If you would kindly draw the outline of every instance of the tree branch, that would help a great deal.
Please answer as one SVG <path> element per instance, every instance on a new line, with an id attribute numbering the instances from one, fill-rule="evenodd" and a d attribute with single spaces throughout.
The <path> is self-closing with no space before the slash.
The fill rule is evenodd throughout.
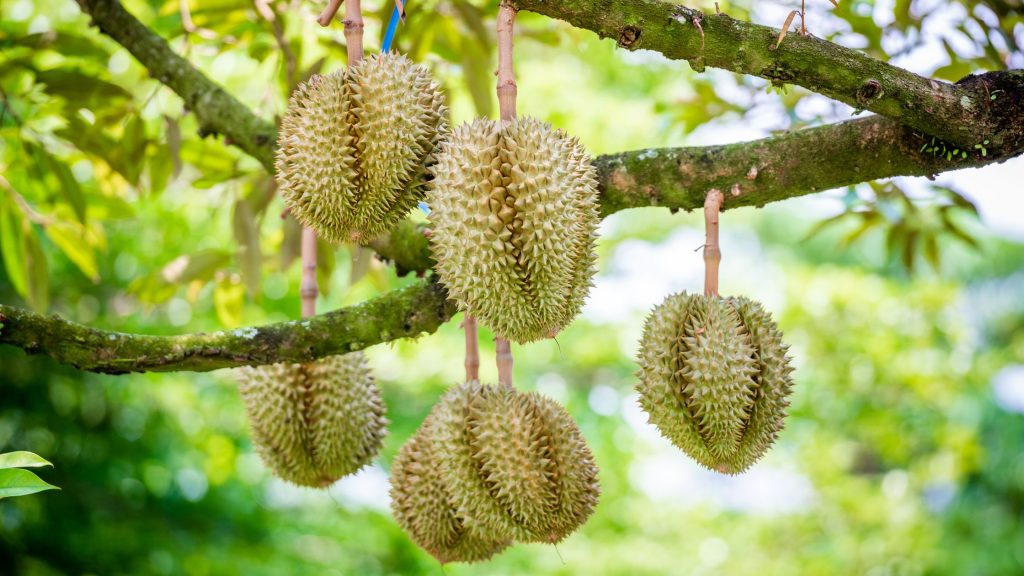
<path id="1" fill-rule="evenodd" d="M 725 193 L 724 209 L 765 204 L 877 179 L 899 176 L 929 176 L 951 170 L 988 165 L 1021 154 L 1020 148 L 1007 155 L 998 155 L 989 150 L 983 155 L 979 149 L 969 149 L 966 160 L 959 155 L 951 158 L 921 150 L 931 139 L 912 129 L 880 115 L 825 126 L 798 130 L 754 141 L 719 146 L 649 149 L 595 157 L 601 196 L 600 210 L 603 218 L 624 209 L 652 206 L 688 210 L 702 209 L 708 189 L 717 188 Z M 373 246 L 382 256 L 393 261 L 399 271 L 425 271 L 433 266 L 427 241 L 420 227 L 405 223 L 388 236 L 374 241 Z"/>
<path id="2" fill-rule="evenodd" d="M 978 140 L 991 140 L 986 155 L 969 146 L 967 158 L 935 155 L 921 149 L 932 137 L 889 118 L 876 116 L 792 132 L 751 142 L 698 148 L 648 149 L 597 157 L 602 217 L 632 207 L 653 206 L 690 210 L 702 207 L 707 190 L 715 187 L 725 192 L 725 208 L 758 205 L 893 175 L 928 176 L 954 169 L 982 166 L 1019 155 L 1024 147 L 1024 73 L 1013 71 L 972 76 L 953 91 L 973 86 L 1002 91 L 993 103 L 977 107 L 964 124 L 981 130 Z M 457 311 L 440 286 L 430 282 L 398 290 L 359 305 L 295 322 L 206 334 L 151 336 L 107 332 L 0 304 L 0 344 L 9 344 L 85 370 L 104 372 L 199 370 L 287 361 L 301 362 L 436 330 Z M 122 44 L 159 79 L 178 93 L 196 114 L 205 131 L 221 133 L 272 171 L 276 136 L 273 126 L 263 121 L 170 49 L 165 41 L 124 10 L 117 0 L 78 0 L 100 29 Z M 561 18 L 607 36 L 616 34 L 627 47 L 658 49 L 675 58 L 698 58 L 699 37 L 656 15 L 670 8 L 693 17 L 695 12 L 654 0 L 516 0 L 517 6 Z M 701 24 L 708 38 L 703 58 L 707 64 L 743 71 L 769 42 L 762 37 L 771 29 L 712 16 Z M 388 235 L 374 240 L 370 246 L 395 263 L 399 271 L 427 271 L 432 265 L 423 226 L 406 221 Z M 837 62 L 828 59 L 829 50 L 863 64 L 861 55 L 817 40 L 790 36 L 776 54 L 775 69 L 801 54 L 815 60 L 826 78 Z M 937 114 L 935 106 L 915 116 L 897 116 L 908 122 Z M 735 50 L 733 66 L 725 54 Z"/>
<path id="3" fill-rule="evenodd" d="M 274 173 L 274 155 L 276 147 L 276 130 L 274 125 L 258 117 L 239 101 L 172 50 L 166 41 L 125 10 L 118 0 L 78 0 L 81 9 L 92 17 L 92 24 L 123 46 L 148 69 L 151 76 L 169 87 L 183 99 L 188 109 L 195 113 L 203 134 L 222 134 L 245 152 L 259 161 L 270 173 Z"/>
<path id="4" fill-rule="evenodd" d="M 0 303 L 0 344 L 10 344 L 32 354 L 44 354 L 59 362 L 87 371 L 116 374 L 145 371 L 207 371 L 220 368 L 281 362 L 304 362 L 332 355 L 352 352 L 379 343 L 433 332 L 454 315 L 457 306 L 447 300 L 447 294 L 443 287 L 432 281 L 396 290 L 361 304 L 301 320 L 223 331 L 172 336 L 158 336 L 130 334 L 95 329 L 54 316 L 47 316 Z"/>
<path id="5" fill-rule="evenodd" d="M 724 14 L 707 14 L 664 0 L 513 0 L 517 8 L 549 16 L 617 41 L 619 46 L 630 50 L 647 49 L 659 52 L 672 59 L 687 60 L 697 72 L 708 66 L 761 77 L 778 84 L 795 84 L 847 104 L 859 110 L 871 110 L 963 148 L 989 139 L 993 148 L 1018 149 L 1024 139 L 1024 108 L 1019 99 L 991 99 L 991 95 L 1000 88 L 984 80 L 987 75 L 966 77 L 955 85 L 923 77 L 852 50 L 813 36 L 788 35 L 778 48 L 773 49 L 780 30 L 734 19 Z"/>

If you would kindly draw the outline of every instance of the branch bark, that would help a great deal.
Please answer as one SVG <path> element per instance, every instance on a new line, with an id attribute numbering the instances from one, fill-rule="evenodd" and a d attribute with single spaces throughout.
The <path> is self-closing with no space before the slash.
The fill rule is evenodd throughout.
<path id="1" fill-rule="evenodd" d="M 31 354 L 44 354 L 59 362 L 87 371 L 115 374 L 146 371 L 206 371 L 228 367 L 286 362 L 306 362 L 327 356 L 355 351 L 379 343 L 433 332 L 455 314 L 457 306 L 449 301 L 443 287 L 431 280 L 397 290 L 358 305 L 330 312 L 306 319 L 218 332 L 165 336 L 131 334 L 95 329 L 54 316 L 47 316 L 0 303 L 0 344 L 8 344 L 22 349 Z"/>
<path id="2" fill-rule="evenodd" d="M 757 206 L 871 180 L 899 176 L 933 176 L 944 171 L 989 165 L 1022 153 L 1018 148 L 1008 155 L 996 155 L 990 150 L 983 156 L 980 150 L 970 149 L 966 159 L 958 156 L 951 159 L 921 150 L 931 139 L 913 129 L 880 115 L 825 126 L 798 130 L 754 141 L 716 146 L 636 150 L 597 157 L 594 162 L 598 170 L 602 218 L 625 209 L 655 206 L 688 211 L 703 208 L 707 190 L 714 188 L 722 190 L 726 197 L 723 209 Z M 433 267 L 428 244 L 420 228 L 404 223 L 388 236 L 374 241 L 373 245 L 380 255 L 394 262 L 399 271 L 424 271 Z"/>
<path id="3" fill-rule="evenodd" d="M 1024 112 L 1019 99 L 990 99 L 994 90 L 1000 89 L 983 80 L 984 76 L 969 76 L 956 84 L 926 78 L 852 50 L 810 35 L 790 35 L 774 49 L 780 30 L 734 19 L 724 14 L 707 14 L 664 0 L 513 0 L 517 8 L 549 16 L 597 33 L 599 37 L 615 39 L 619 46 L 630 50 L 651 49 L 673 59 L 686 60 L 698 73 L 708 66 L 761 77 L 778 84 L 795 84 L 845 103 L 859 110 L 869 110 L 896 120 L 962 148 L 968 148 L 987 139 L 997 148 L 1018 149 L 1024 137 Z"/>
<path id="4" fill-rule="evenodd" d="M 967 146 L 968 158 L 938 156 L 922 151 L 930 130 L 911 127 L 935 117 L 949 125 L 965 118 L 954 109 L 952 117 L 941 117 L 946 101 L 906 115 L 879 102 L 865 108 L 892 113 L 910 126 L 880 115 L 792 132 L 750 142 L 698 148 L 647 149 L 597 157 L 602 217 L 627 208 L 654 206 L 690 210 L 702 207 L 707 189 L 716 188 L 725 191 L 725 207 L 754 206 L 869 180 L 897 176 L 930 176 L 941 172 L 1004 161 L 1024 152 L 1024 72 L 1010 71 L 972 76 L 949 90 L 1000 91 L 998 98 L 976 106 L 961 126 L 974 127 L 989 144 L 986 156 Z M 0 304 L 0 342 L 45 355 L 80 369 L 101 372 L 200 370 L 288 361 L 301 362 L 436 330 L 457 311 L 440 285 L 428 282 L 395 291 L 365 303 L 296 322 L 207 334 L 152 336 L 107 332 Z M 758 73 L 752 63 L 768 57 L 765 69 L 805 71 L 802 82 L 814 77 L 842 80 L 849 71 L 830 72 L 848 58 L 857 63 L 851 70 L 879 70 L 902 77 L 880 62 L 812 38 L 788 37 L 777 53 L 765 53 L 774 30 L 717 16 L 701 17 L 707 45 L 701 53 L 699 33 L 686 30 L 678 19 L 669 22 L 666 10 L 693 18 L 696 12 L 657 0 L 515 0 L 517 7 L 546 14 L 618 39 L 628 48 L 651 48 L 682 60 L 703 57 L 703 63 L 741 72 Z M 221 133 L 272 171 L 276 134 L 273 126 L 262 120 L 170 49 L 167 43 L 122 8 L 118 0 L 78 0 L 99 28 L 127 48 L 154 76 L 174 90 L 196 114 L 204 131 Z M 422 226 L 406 222 L 370 245 L 402 271 L 426 271 L 433 265 Z M 910 78 L 911 89 L 893 92 L 882 83 L 883 93 L 871 101 L 886 102 L 885 94 L 921 95 L 918 81 Z M 834 86 L 855 86 L 848 83 L 807 86 L 842 100 L 850 95 Z M 821 70 L 803 70 L 799 55 L 811 58 Z"/>

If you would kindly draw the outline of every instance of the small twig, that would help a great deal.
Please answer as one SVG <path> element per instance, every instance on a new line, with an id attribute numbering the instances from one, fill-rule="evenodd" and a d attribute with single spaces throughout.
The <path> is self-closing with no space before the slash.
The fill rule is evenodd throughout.
<path id="1" fill-rule="evenodd" d="M 704 31 L 701 24 L 702 18 L 701 13 L 697 13 L 692 17 L 692 22 L 697 29 L 700 33 L 701 37 L 701 53 L 700 58 L 703 59 L 705 47 L 705 36 Z"/>
<path id="2" fill-rule="evenodd" d="M 704 209 L 706 236 L 703 255 L 705 266 L 705 277 L 704 292 L 705 296 L 718 296 L 719 265 L 721 260 L 721 253 L 719 245 L 719 215 L 724 198 L 722 192 L 717 189 L 713 189 L 708 192 L 705 202 Z"/>
<path id="3" fill-rule="evenodd" d="M 474 317 L 467 313 L 464 318 L 462 325 L 465 335 L 465 364 L 466 382 L 479 380 L 479 370 L 480 362 L 478 340 L 478 328 L 477 321 Z"/>
<path id="4" fill-rule="evenodd" d="M 196 26 L 191 17 L 191 13 L 188 4 L 188 0 L 179 0 L 179 10 L 182 26 L 186 34 L 186 41 L 188 34 L 195 34 L 204 39 L 209 40 L 217 39 L 217 34 L 212 30 Z"/>
<path id="5" fill-rule="evenodd" d="M 188 5 L 188 0 L 179 0 L 179 10 L 182 26 L 186 34 L 193 33 L 197 30 L 191 18 L 190 9 Z"/>
<path id="6" fill-rule="evenodd" d="M 297 60 L 284 34 L 284 27 L 283 23 L 271 5 L 265 0 L 252 0 L 257 11 L 265 20 L 271 24 L 272 29 L 275 40 L 284 58 L 289 89 L 293 88 L 296 84 Z"/>
<path id="7" fill-rule="evenodd" d="M 342 4 L 343 0 L 330 0 L 327 7 L 320 14 L 317 19 L 317 21 L 322 27 L 328 27 Z"/>

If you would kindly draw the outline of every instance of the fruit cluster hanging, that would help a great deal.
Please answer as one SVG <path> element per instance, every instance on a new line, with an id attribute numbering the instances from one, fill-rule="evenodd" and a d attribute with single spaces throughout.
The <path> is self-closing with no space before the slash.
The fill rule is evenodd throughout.
<path id="1" fill-rule="evenodd" d="M 392 229 L 420 200 L 429 203 L 430 245 L 439 278 L 465 315 L 466 379 L 444 395 L 392 462 L 392 514 L 412 539 L 442 562 L 486 560 L 515 542 L 558 543 L 586 522 L 599 502 L 598 470 L 584 436 L 566 410 L 551 399 L 512 387 L 512 344 L 553 337 L 579 314 L 596 271 L 595 241 L 599 219 L 596 171 L 580 141 L 534 118 L 516 118 L 512 47 L 515 7 L 503 0 L 497 17 L 499 121 L 480 118 L 449 131 L 444 95 L 428 70 L 389 50 L 362 60 L 362 24 L 358 0 L 348 0 L 345 19 L 350 63 L 345 70 L 313 78 L 296 89 L 280 130 L 276 180 L 291 214 L 306 227 L 303 245 L 303 316 L 316 312 L 316 235 L 330 242 L 366 242 Z M 648 316 L 640 345 L 638 383 L 641 406 L 665 437 L 703 466 L 732 475 L 744 471 L 769 449 L 783 426 L 792 382 L 787 347 L 770 315 L 755 300 L 718 296 L 720 191 L 706 195 L 705 294 L 672 294 Z M 299 485 L 323 487 L 361 468 L 376 456 L 387 428 L 383 404 L 364 355 L 355 353 L 304 364 L 282 364 L 241 370 L 241 388 L 258 453 L 277 476 Z M 499 384 L 480 384 L 477 319 L 496 334 Z M 389 43 L 406 5 L 398 3 L 387 34 Z M 341 2 L 334 0 L 319 20 L 327 26 Z"/>

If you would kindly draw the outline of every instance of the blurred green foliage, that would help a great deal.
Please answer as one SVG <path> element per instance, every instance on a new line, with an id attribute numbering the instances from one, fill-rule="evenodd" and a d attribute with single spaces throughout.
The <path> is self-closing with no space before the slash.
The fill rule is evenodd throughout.
<path id="1" fill-rule="evenodd" d="M 723 289 L 767 301 L 795 348 L 797 389 L 789 422 L 775 449 L 747 475 L 732 479 L 701 471 L 647 426 L 632 394 L 635 350 L 646 308 L 670 290 L 699 287 L 698 218 L 650 208 L 616 215 L 602 225 L 600 292 L 613 290 L 611 301 L 596 294 L 586 315 L 553 341 L 516 348 L 516 381 L 566 403 L 595 451 L 605 496 L 590 523 L 558 547 L 516 546 L 484 566 L 446 566 L 447 574 L 1018 574 L 1024 571 L 1024 417 L 995 403 L 990 383 L 1006 366 L 1024 363 L 1024 246 L 986 234 L 961 194 L 941 188 L 913 197 L 889 182 L 858 186 L 836 207 L 847 211 L 807 241 L 806 237 L 827 215 L 800 200 L 725 215 Z M 217 138 L 200 137 L 194 117 L 121 48 L 89 27 L 71 0 L 4 0 L 0 13 L 0 299 L 113 330 L 168 334 L 277 321 L 298 316 L 298 231 L 257 163 Z M 462 342 L 456 320 L 434 335 L 370 350 L 393 425 L 375 466 L 325 492 L 293 489 L 271 478 L 253 451 L 231 372 L 103 376 L 83 374 L 8 348 L 0 349 L 0 451 L 31 450 L 58 464 L 46 477 L 63 490 L 0 502 L 0 574 L 440 574 L 441 568 L 407 539 L 388 513 L 386 468 L 445 388 L 462 376 Z M 771 131 L 818 123 L 850 113 L 797 88 L 770 95 L 764 81 L 711 71 L 701 75 L 651 53 L 626 53 L 591 34 L 524 12 L 517 23 L 518 107 L 577 134 L 593 153 L 734 139 L 740 123 Z M 291 87 L 315 72 L 335 70 L 345 59 L 340 25 L 323 30 L 315 24 L 316 2 L 189 1 L 187 33 L 179 1 L 132 0 L 127 7 L 232 93 L 267 119 L 281 116 Z M 905 58 L 917 46 L 940 41 L 947 62 L 922 71 L 954 80 L 966 72 L 1020 64 L 1021 6 L 1002 2 L 897 0 L 894 5 L 866 0 L 812 8 L 810 31 L 885 58 Z M 431 66 L 450 93 L 454 121 L 493 113 L 493 1 L 413 0 L 397 47 Z M 362 250 L 321 248 L 321 311 L 351 304 L 409 282 Z M 367 48 L 375 49 L 391 4 L 367 2 Z M 766 5 L 741 1 L 719 3 L 733 17 L 757 19 Z M 493 345 L 485 344 L 483 376 L 494 381 Z M 921 258 L 932 264 L 910 276 L 906 270 Z M 941 14 L 963 16 L 946 31 Z"/>

